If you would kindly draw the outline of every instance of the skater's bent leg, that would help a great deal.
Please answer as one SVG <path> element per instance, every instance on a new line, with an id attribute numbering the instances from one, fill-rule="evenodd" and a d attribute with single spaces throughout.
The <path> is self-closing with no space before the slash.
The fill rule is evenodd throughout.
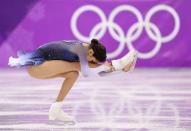
<path id="1" fill-rule="evenodd" d="M 79 75 L 79 72 L 75 71 L 66 73 L 60 75 L 61 77 L 65 77 L 65 79 L 63 83 L 57 98 L 56 101 L 59 102 L 63 101 L 66 96 L 76 81 Z"/>
<path id="2" fill-rule="evenodd" d="M 28 67 L 28 73 L 33 77 L 42 79 L 51 78 L 59 76 L 59 74 L 63 74 L 71 71 L 75 71 L 79 72 L 81 70 L 80 67 L 80 63 L 78 62 L 70 62 L 58 60 L 52 60 L 50 61 L 45 61 L 45 62 L 41 64 L 36 66 L 32 66 Z M 90 64 L 88 65 L 92 68 L 96 68 L 94 67 L 100 66 L 95 64 Z"/>
<path id="3" fill-rule="evenodd" d="M 79 62 L 70 62 L 58 60 L 50 60 L 52 61 L 47 61 L 41 64 L 36 66 L 32 66 L 28 67 L 27 71 L 28 71 L 29 74 L 33 77 L 43 79 L 49 78 L 56 77 L 60 74 L 62 74 L 73 71 L 79 72 L 80 70 L 80 66 Z"/>

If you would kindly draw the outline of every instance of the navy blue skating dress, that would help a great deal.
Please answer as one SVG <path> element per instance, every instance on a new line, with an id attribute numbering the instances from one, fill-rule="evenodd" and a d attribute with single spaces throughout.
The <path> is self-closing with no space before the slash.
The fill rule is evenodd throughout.
<path id="1" fill-rule="evenodd" d="M 87 50 L 89 50 L 82 45 L 83 42 L 76 40 L 71 40 L 67 41 L 65 40 L 61 40 L 59 41 L 53 41 L 45 44 L 39 47 L 35 50 L 31 52 L 27 52 L 19 51 L 17 52 L 18 58 L 14 58 L 10 57 L 9 61 L 9 65 L 19 67 L 19 68 L 25 66 L 32 66 L 41 64 L 46 61 L 53 60 L 62 60 L 72 62 L 80 62 L 81 68 L 81 72 L 85 74 L 87 74 L 86 71 L 89 67 L 88 66 L 88 62 L 86 58 Z"/>

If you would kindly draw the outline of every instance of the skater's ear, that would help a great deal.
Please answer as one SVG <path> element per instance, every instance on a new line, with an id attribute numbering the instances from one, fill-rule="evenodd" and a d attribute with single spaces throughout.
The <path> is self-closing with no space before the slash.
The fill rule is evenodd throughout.
<path id="1" fill-rule="evenodd" d="M 93 49 L 89 49 L 88 51 L 88 55 L 91 56 L 93 56 L 94 52 Z"/>

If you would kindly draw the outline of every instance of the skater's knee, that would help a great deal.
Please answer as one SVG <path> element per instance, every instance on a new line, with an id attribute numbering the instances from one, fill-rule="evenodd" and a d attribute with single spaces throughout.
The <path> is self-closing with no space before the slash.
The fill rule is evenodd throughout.
<path id="1" fill-rule="evenodd" d="M 41 77 L 42 72 L 41 74 L 38 68 L 38 66 L 28 66 L 27 69 L 28 74 L 32 77 L 37 78 L 41 78 L 42 76 Z"/>
<path id="2" fill-rule="evenodd" d="M 34 76 L 35 74 L 35 73 L 32 67 L 27 67 L 27 72 L 28 72 L 30 76 Z"/>

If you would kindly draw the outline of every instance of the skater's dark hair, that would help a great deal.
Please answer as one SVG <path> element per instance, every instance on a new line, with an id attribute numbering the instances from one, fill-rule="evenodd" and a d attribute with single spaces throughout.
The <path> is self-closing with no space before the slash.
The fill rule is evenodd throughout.
<path id="1" fill-rule="evenodd" d="M 94 51 L 94 52 L 93 56 L 100 62 L 105 62 L 107 57 L 106 54 L 106 50 L 105 46 L 100 43 L 97 39 L 92 39 L 91 42 L 90 46 L 88 47 Z"/>

